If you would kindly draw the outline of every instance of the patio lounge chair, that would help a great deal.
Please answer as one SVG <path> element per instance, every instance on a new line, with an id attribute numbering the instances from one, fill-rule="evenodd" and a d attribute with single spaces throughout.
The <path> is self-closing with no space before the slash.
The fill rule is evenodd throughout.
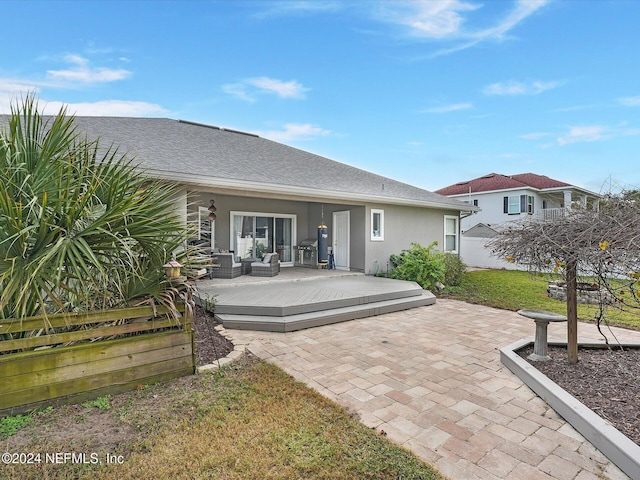
<path id="1" fill-rule="evenodd" d="M 220 266 L 212 269 L 212 278 L 218 278 L 231 279 L 241 276 L 242 264 L 234 261 L 234 253 L 216 253 L 214 254 L 217 259 L 216 263 Z"/>
<path id="2" fill-rule="evenodd" d="M 278 253 L 267 253 L 262 261 L 252 262 L 251 265 L 251 276 L 272 277 L 278 275 L 280 266 Z"/>

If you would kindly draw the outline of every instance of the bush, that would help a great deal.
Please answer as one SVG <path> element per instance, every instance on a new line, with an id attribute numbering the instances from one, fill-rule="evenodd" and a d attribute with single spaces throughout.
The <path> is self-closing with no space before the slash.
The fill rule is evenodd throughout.
<path id="1" fill-rule="evenodd" d="M 442 283 L 445 278 L 445 262 L 443 256 L 438 252 L 433 251 L 438 242 L 433 242 L 430 246 L 425 247 L 417 243 L 412 243 L 410 248 L 404 250 L 398 255 L 394 254 L 390 256 L 390 262 L 393 266 L 389 273 L 390 278 L 417 282 L 423 289 L 434 289 L 438 283 Z"/>
<path id="2" fill-rule="evenodd" d="M 443 283 L 447 286 L 460 286 L 467 268 L 458 255 L 448 252 L 443 252 L 441 255 L 443 259 L 445 267 L 445 274 Z"/>
<path id="3" fill-rule="evenodd" d="M 137 168 L 132 157 L 113 146 L 103 147 L 78 130 L 72 116 L 67 116 L 64 108 L 53 118 L 40 113 L 34 96 L 28 96 L 22 103 L 12 107 L 10 116 L 0 126 L 0 319 L 110 308 L 133 304 L 152 298 L 171 306 L 174 285 L 165 280 L 162 266 L 183 243 L 187 236 L 183 221 L 176 211 L 173 197 L 178 188 L 148 177 Z"/>

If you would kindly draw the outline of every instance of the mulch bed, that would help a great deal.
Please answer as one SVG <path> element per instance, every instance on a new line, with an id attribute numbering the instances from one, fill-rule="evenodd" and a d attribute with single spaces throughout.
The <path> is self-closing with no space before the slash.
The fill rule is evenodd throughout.
<path id="1" fill-rule="evenodd" d="M 216 363 L 217 360 L 226 356 L 234 349 L 233 343 L 221 334 L 214 328 L 221 324 L 214 319 L 213 314 L 196 305 L 192 321 L 195 334 L 197 365 L 200 366 Z"/>
<path id="2" fill-rule="evenodd" d="M 612 350 L 595 348 L 579 348 L 579 362 L 573 366 L 568 364 L 566 347 L 549 346 L 549 354 L 552 360 L 545 362 L 531 362 L 526 357 L 534 351 L 532 345 L 517 352 L 531 364 L 593 411 L 609 422 L 636 444 L 640 445 L 640 349 L 634 348 Z"/>

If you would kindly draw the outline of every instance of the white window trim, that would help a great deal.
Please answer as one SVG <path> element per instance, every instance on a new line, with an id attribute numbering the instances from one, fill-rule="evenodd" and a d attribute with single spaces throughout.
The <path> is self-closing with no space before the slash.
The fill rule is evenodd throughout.
<path id="1" fill-rule="evenodd" d="M 459 228 L 460 224 L 460 220 L 458 216 L 444 215 L 443 236 L 443 251 L 454 253 L 456 254 L 459 253 L 460 239 Z M 446 241 L 448 236 L 451 236 L 451 234 L 447 232 L 447 220 L 452 218 L 455 222 L 455 231 L 454 235 L 455 237 L 455 242 L 456 248 L 453 250 L 446 250 L 447 243 Z"/>
<path id="2" fill-rule="evenodd" d="M 371 241 L 384 241 L 384 209 L 373 209 L 372 207 L 370 218 L 370 233 Z M 374 218 L 376 214 L 380 214 L 380 228 L 378 236 L 374 233 Z"/>
<path id="3" fill-rule="evenodd" d="M 507 214 L 510 215 L 514 215 L 522 213 L 521 210 L 521 196 L 519 195 L 512 195 L 508 196 L 508 207 Z M 516 198 L 516 203 L 512 203 L 512 199 Z M 512 212 L 512 206 L 515 206 L 515 210 L 514 208 Z"/>
<path id="4" fill-rule="evenodd" d="M 211 243 L 210 247 L 215 247 L 215 221 L 209 221 L 208 217 L 210 213 L 207 207 L 199 207 L 198 210 L 198 227 L 197 225 L 198 230 L 197 232 L 198 240 L 201 240 L 203 232 L 202 227 L 204 220 L 208 221 L 211 227 L 211 232 L 205 232 L 211 235 Z"/>
<path id="5" fill-rule="evenodd" d="M 269 213 L 265 212 L 245 211 L 230 211 L 229 218 L 229 241 L 230 249 L 234 244 L 234 237 L 233 222 L 234 216 L 244 216 L 265 217 L 282 218 L 291 219 L 292 223 L 291 228 L 292 229 L 291 238 L 292 248 L 297 245 L 297 214 Z M 292 262 L 280 262 L 281 266 L 293 266 L 294 264 L 295 256 L 297 252 L 292 250 Z"/>

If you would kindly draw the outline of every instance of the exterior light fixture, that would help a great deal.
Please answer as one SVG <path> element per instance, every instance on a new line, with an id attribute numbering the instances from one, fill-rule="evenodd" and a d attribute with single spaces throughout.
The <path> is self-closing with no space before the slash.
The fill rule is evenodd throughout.
<path id="1" fill-rule="evenodd" d="M 180 277 L 180 270 L 183 265 L 176 261 L 173 257 L 169 262 L 163 265 L 167 278 L 172 279 L 176 279 Z"/>
<path id="2" fill-rule="evenodd" d="M 216 220 L 216 216 L 215 212 L 217 211 L 217 208 L 214 203 L 215 203 L 215 200 L 213 199 L 210 200 L 210 205 L 208 208 L 208 209 L 210 213 L 208 217 L 210 221 L 214 221 Z"/>

